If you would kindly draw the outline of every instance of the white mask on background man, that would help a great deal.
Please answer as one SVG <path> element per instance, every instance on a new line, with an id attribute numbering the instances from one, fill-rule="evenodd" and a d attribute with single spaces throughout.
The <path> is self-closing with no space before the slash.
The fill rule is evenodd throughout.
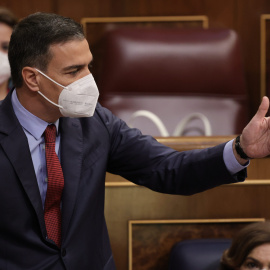
<path id="1" fill-rule="evenodd" d="M 10 67 L 9 63 L 8 56 L 7 54 L 0 51 L 0 85 L 9 79 L 11 75 Z"/>
<path id="2" fill-rule="evenodd" d="M 42 72 L 40 70 L 36 69 L 38 72 L 59 86 L 64 87 L 59 97 L 58 104 L 57 104 L 50 100 L 43 94 L 39 90 L 38 93 L 51 103 L 59 108 L 62 115 L 66 117 L 70 117 L 74 118 L 81 117 L 89 117 L 93 116 L 96 106 L 99 94 L 98 88 L 92 75 L 93 74 L 89 74 L 82 78 L 70 84 L 66 87 L 58 83 Z"/>

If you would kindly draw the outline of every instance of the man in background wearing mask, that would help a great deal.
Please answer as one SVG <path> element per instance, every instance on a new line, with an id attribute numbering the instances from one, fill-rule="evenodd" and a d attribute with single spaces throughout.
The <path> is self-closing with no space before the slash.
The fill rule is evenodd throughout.
<path id="1" fill-rule="evenodd" d="M 92 55 L 80 25 L 70 19 L 53 14 L 36 13 L 22 20 L 15 28 L 11 37 L 9 55 L 12 77 L 15 87 L 0 105 L 0 211 L 1 215 L 0 228 L 0 269 L 22 270 L 26 269 L 75 270 L 97 269 L 111 270 L 115 269 L 104 216 L 105 171 L 120 175 L 133 182 L 159 192 L 189 195 L 220 185 L 244 180 L 246 176 L 245 166 L 250 158 L 259 158 L 270 154 L 269 119 L 264 117 L 268 109 L 269 101 L 265 96 L 257 113 L 238 138 L 239 142 L 234 140 L 212 148 L 182 152 L 178 152 L 159 143 L 150 136 L 143 136 L 139 130 L 132 129 L 97 102 L 98 96 L 98 89 L 88 67 L 92 60 Z"/>
<path id="2" fill-rule="evenodd" d="M 16 17 L 8 10 L 0 7 L 0 100 L 4 99 L 8 92 L 11 87 L 10 74 L 10 69 L 7 52 L 8 54 L 8 49 L 10 38 L 12 31 L 13 27 L 16 25 L 17 21 Z"/>

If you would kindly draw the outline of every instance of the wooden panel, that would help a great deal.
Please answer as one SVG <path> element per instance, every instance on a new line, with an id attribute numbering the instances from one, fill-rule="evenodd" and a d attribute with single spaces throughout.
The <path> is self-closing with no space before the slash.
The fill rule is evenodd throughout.
<path id="1" fill-rule="evenodd" d="M 270 13 L 270 2 L 267 0 L 250 1 L 242 0 L 237 0 L 237 6 L 235 18 L 235 28 L 241 37 L 246 74 L 246 80 L 249 94 L 250 98 L 250 105 L 252 114 L 254 114 L 256 111 L 261 99 L 260 86 L 260 18 L 261 14 Z"/>
<path id="2" fill-rule="evenodd" d="M 83 17 L 106 17 L 117 16 L 117 10 L 114 9 L 114 6 L 121 1 L 101 0 L 77 0 L 75 5 L 74 0 L 57 0 L 58 4 L 58 13 L 64 16 L 67 16 L 72 18 L 79 22 Z M 121 11 L 121 6 L 120 9 Z"/>
<path id="3" fill-rule="evenodd" d="M 154 17 L 155 16 L 142 17 L 85 17 L 81 19 L 81 23 L 82 23 L 86 37 L 90 45 L 91 46 L 98 42 L 104 35 L 108 31 L 112 29 L 129 26 L 138 27 L 164 27 L 171 28 L 169 27 L 178 28 L 184 28 L 193 27 L 208 28 L 208 18 L 202 15 L 200 16 L 164 16 Z"/>
<path id="4" fill-rule="evenodd" d="M 236 15 L 237 0 L 225 1 L 220 1 L 206 0 L 208 1 L 203 1 L 204 3 L 204 14 L 205 14 L 209 17 L 210 21 L 210 28 L 228 28 L 235 29 L 235 25 L 234 24 Z"/>
<path id="5" fill-rule="evenodd" d="M 261 17 L 260 27 L 261 33 L 260 31 L 261 37 L 260 43 L 261 47 L 261 63 L 260 61 L 261 67 L 261 81 L 260 79 L 261 87 L 261 98 L 265 95 L 269 96 L 270 92 L 270 33 L 269 35 L 270 29 L 270 14 L 262 14 Z"/>
<path id="6" fill-rule="evenodd" d="M 43 12 L 57 12 L 57 1 L 53 0 L 49 0 L 43 1 L 39 0 L 25 0 L 21 1 L 13 0 L 9 0 L 5 1 L 2 5 L 2 1 L 4 1 L 5 0 L 1 0 L 0 6 L 3 6 L 13 11 L 15 15 L 19 18 L 22 18 L 32 13 L 40 11 Z"/>
<path id="7" fill-rule="evenodd" d="M 102 0 L 97 1 L 89 0 L 80 0 L 76 1 L 76 5 L 74 5 L 74 1 L 70 0 L 58 0 L 59 6 L 59 12 L 67 16 L 72 16 L 78 20 L 83 17 L 111 17 L 134 16 L 164 16 L 197 15 L 201 15 L 202 10 L 204 5 L 201 0 L 192 0 L 188 1 L 182 0 L 179 1 L 175 0 L 167 0 L 166 3 L 162 0 L 147 0 L 149 1 L 141 0 L 118 0 L 120 1 Z M 232 0 L 228 0 L 231 2 Z"/>
<path id="8" fill-rule="evenodd" d="M 148 15 L 190 15 L 194 14 L 195 15 L 199 15 L 203 8 L 203 1 L 199 0 L 192 0 L 188 1 L 180 0 L 181 1 L 174 0 L 170 0 L 166 1 L 166 5 L 163 0 L 148 0 L 150 1 L 139 0 L 137 1 L 135 0 L 131 1 L 128 2 L 132 2 L 127 5 L 126 4 L 125 13 L 133 14 Z"/>
<path id="9" fill-rule="evenodd" d="M 182 196 L 161 194 L 139 186 L 131 187 L 106 187 L 105 208 L 105 215 L 109 232 L 113 252 L 118 270 L 126 270 L 128 267 L 128 222 L 131 220 L 147 220 L 190 219 L 203 219 L 246 218 L 263 218 L 270 219 L 270 214 L 268 206 L 270 203 L 270 186 L 259 186 L 261 185 L 247 186 L 227 185 L 190 196 Z"/>

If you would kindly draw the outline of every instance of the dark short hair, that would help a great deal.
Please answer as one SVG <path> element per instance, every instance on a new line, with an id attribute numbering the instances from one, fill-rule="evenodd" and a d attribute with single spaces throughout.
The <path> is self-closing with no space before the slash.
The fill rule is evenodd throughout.
<path id="1" fill-rule="evenodd" d="M 18 20 L 17 19 L 15 15 L 9 10 L 5 8 L 1 7 L 0 8 L 0 23 L 3 23 L 7 25 L 12 28 L 16 25 Z"/>
<path id="2" fill-rule="evenodd" d="M 247 257 L 253 249 L 264 244 L 270 244 L 270 222 L 262 222 L 260 223 L 253 223 L 243 228 L 236 236 L 233 240 L 230 248 L 224 252 L 223 256 L 221 260 L 221 265 L 220 270 L 234 270 L 242 266 Z"/>
<path id="3" fill-rule="evenodd" d="M 82 40 L 85 38 L 82 26 L 80 24 L 69 18 L 55 14 L 38 12 L 30 15 L 19 22 L 15 27 L 11 36 L 8 55 L 11 69 L 12 80 L 15 87 L 21 87 L 23 83 L 22 70 L 25 66 L 35 67 L 45 72 L 48 64 L 52 58 L 52 55 L 50 51 L 50 46 L 55 44 L 64 43 L 73 40 Z"/>

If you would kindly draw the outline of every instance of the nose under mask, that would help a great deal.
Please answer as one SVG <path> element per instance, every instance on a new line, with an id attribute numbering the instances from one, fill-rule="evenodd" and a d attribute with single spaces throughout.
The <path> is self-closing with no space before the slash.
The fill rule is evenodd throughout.
<path id="1" fill-rule="evenodd" d="M 82 78 L 74 82 L 67 86 L 62 85 L 52 79 L 44 73 L 37 69 L 36 70 L 42 75 L 54 83 L 63 88 L 63 89 L 59 96 L 58 105 L 49 99 L 42 93 L 38 91 L 39 94 L 52 104 L 58 107 L 62 115 L 66 117 L 78 118 L 79 117 L 89 117 L 93 116 L 96 106 L 99 95 L 98 89 L 92 74 L 89 74 Z"/>

